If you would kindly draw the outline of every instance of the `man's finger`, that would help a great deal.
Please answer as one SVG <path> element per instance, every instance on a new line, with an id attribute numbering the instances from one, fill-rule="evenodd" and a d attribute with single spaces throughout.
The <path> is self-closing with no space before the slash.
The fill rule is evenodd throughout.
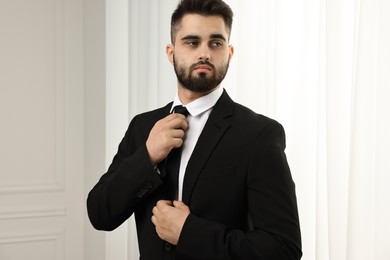
<path id="1" fill-rule="evenodd" d="M 172 201 L 168 200 L 160 200 L 156 203 L 156 207 L 159 209 L 162 207 L 168 206 L 172 206 L 173 205 Z"/>
<path id="2" fill-rule="evenodd" d="M 157 224 L 156 216 L 154 214 L 151 218 L 152 223 L 156 226 Z"/>
<path id="3" fill-rule="evenodd" d="M 173 206 L 179 208 L 183 206 L 184 205 L 185 207 L 185 205 L 182 201 L 178 201 L 177 200 L 173 201 Z"/>

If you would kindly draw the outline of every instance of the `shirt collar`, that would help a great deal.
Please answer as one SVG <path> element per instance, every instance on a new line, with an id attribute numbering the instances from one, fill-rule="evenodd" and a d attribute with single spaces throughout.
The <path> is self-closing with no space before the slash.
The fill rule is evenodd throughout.
<path id="1" fill-rule="evenodd" d="M 210 93 L 195 100 L 191 102 L 186 105 L 185 106 L 190 114 L 190 115 L 195 117 L 212 108 L 216 103 L 223 93 L 223 89 L 222 87 L 218 87 Z M 183 105 L 178 96 L 177 92 L 170 111 L 172 113 L 174 107 L 178 105 Z"/>

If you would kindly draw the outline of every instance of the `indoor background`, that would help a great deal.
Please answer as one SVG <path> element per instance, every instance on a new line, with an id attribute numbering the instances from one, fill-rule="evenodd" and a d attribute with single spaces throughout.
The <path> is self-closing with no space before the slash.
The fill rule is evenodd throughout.
<path id="1" fill-rule="evenodd" d="M 173 99 L 176 87 L 175 74 L 165 55 L 165 47 L 169 40 L 170 17 L 178 0 L 0 0 L 0 260 L 7 260 L 114 260 L 138 260 L 135 228 L 132 218 L 113 233 L 93 230 L 86 216 L 85 200 L 88 192 L 106 170 L 131 119 L 136 114 L 164 105 Z M 235 13 L 231 43 L 235 48 L 235 54 L 223 86 L 234 100 L 277 120 L 285 127 L 287 142 L 286 152 L 296 187 L 302 233 L 304 260 L 389 260 L 390 178 L 389 152 L 390 140 L 390 0 L 226 0 Z"/>

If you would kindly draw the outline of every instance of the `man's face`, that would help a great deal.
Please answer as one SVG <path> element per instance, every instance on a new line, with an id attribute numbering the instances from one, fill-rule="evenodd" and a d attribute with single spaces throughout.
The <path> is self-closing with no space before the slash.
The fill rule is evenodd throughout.
<path id="1" fill-rule="evenodd" d="M 174 44 L 167 45 L 167 53 L 170 60 L 173 65 L 180 85 L 185 88 L 194 92 L 207 93 L 219 86 L 226 74 L 229 66 L 230 59 L 233 53 L 233 49 L 228 43 L 229 36 L 225 26 L 223 18 L 218 16 L 205 16 L 194 14 L 189 14 L 184 16 L 177 31 Z"/>

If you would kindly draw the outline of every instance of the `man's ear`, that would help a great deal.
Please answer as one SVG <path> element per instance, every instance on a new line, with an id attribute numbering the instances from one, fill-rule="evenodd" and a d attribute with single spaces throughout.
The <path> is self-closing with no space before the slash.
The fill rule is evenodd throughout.
<path id="1" fill-rule="evenodd" d="M 232 58 L 234 53 L 234 47 L 231 45 L 229 45 L 229 62 Z"/>
<path id="2" fill-rule="evenodd" d="M 173 62 L 174 56 L 174 45 L 172 44 L 168 44 L 166 47 L 166 53 L 168 58 L 171 63 L 172 65 L 174 61 Z"/>

